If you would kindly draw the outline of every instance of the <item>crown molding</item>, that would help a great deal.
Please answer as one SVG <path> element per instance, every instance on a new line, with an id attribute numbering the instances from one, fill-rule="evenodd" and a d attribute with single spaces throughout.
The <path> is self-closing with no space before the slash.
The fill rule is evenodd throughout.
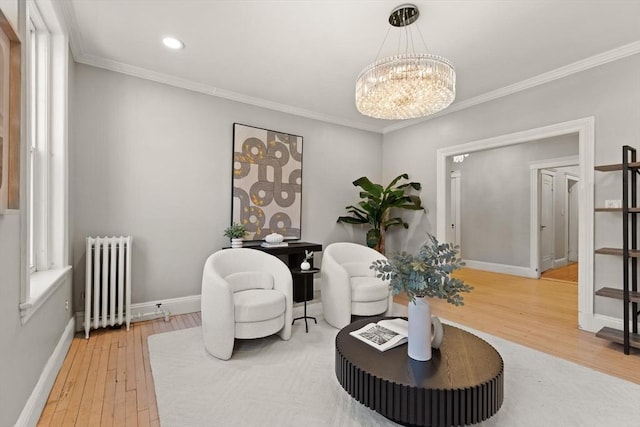
<path id="1" fill-rule="evenodd" d="M 361 122 L 337 117 L 297 107 L 222 89 L 190 80 L 95 56 L 84 54 L 81 34 L 79 33 L 73 8 L 67 1 L 58 2 L 69 37 L 72 54 L 77 62 L 189 90 L 258 107 L 361 130 L 382 134 L 386 134 L 494 100 L 507 96 L 602 65 L 640 53 L 640 41 L 636 41 L 533 77 L 454 104 L 445 110 L 426 117 L 397 122 L 387 126 L 366 124 Z"/>
<path id="2" fill-rule="evenodd" d="M 82 36 L 79 31 L 79 27 L 77 23 L 74 9 L 69 1 L 56 1 L 52 3 L 58 15 L 58 19 L 63 29 L 68 35 L 71 52 L 74 59 L 81 57 L 83 52 Z"/>
<path id="3" fill-rule="evenodd" d="M 519 82 L 454 104 L 450 107 L 442 111 L 432 115 L 418 119 L 407 120 L 384 127 L 382 133 L 385 134 L 418 124 L 429 120 L 500 98 L 580 72 L 624 58 L 640 53 L 640 41 L 637 41 L 570 64 L 525 80 Z"/>
<path id="4" fill-rule="evenodd" d="M 170 75 L 123 63 L 89 55 L 81 55 L 74 58 L 77 62 L 96 67 L 176 87 L 250 105 L 338 125 L 381 134 L 383 130 L 382 126 L 376 126 L 312 111 L 234 92 Z"/>

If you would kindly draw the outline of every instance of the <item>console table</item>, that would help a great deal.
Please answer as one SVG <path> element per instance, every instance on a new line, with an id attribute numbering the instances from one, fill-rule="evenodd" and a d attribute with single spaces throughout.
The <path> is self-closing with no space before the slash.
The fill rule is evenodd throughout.
<path id="1" fill-rule="evenodd" d="M 348 333 L 372 322 L 377 322 L 385 317 L 377 317 L 356 321 L 342 329 L 336 336 L 335 369 L 338 382 L 355 399 L 393 421 L 403 424 L 423 426 L 454 426 L 478 423 L 494 415 L 502 405 L 504 394 L 503 376 L 504 368 L 502 357 L 490 344 L 470 333 L 449 325 L 444 325 L 444 338 L 439 350 L 433 350 L 432 359 L 426 362 L 415 361 L 407 356 L 407 346 L 403 345 L 381 352 L 353 337 Z"/>
<path id="2" fill-rule="evenodd" d="M 299 269 L 300 265 L 304 260 L 306 251 L 320 252 L 322 249 L 322 244 L 294 241 L 296 242 L 288 242 L 288 246 L 282 246 L 266 248 L 261 246 L 261 242 L 245 242 L 242 247 L 260 250 L 279 257 L 288 265 L 290 269 Z M 293 298 L 294 302 L 301 302 L 313 299 L 313 280 L 307 280 L 306 276 L 299 274 L 293 274 Z M 309 261 L 313 269 L 313 258 Z"/>

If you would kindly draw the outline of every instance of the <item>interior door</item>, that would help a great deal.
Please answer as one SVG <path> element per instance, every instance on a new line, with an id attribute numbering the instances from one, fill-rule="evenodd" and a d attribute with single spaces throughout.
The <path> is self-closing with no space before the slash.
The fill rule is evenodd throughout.
<path id="1" fill-rule="evenodd" d="M 578 220 L 579 216 L 578 211 L 579 202 L 578 195 L 578 181 L 572 180 L 568 180 L 568 213 L 568 262 L 578 262 Z"/>
<path id="2" fill-rule="evenodd" d="M 541 183 L 540 190 L 540 254 L 541 258 L 540 263 L 540 271 L 541 273 L 553 267 L 553 260 L 555 259 L 554 248 L 554 199 L 553 194 L 554 178 L 554 174 L 549 171 L 542 170 L 540 174 Z"/>
<path id="3" fill-rule="evenodd" d="M 460 184 L 461 174 L 458 170 L 451 173 L 450 189 L 451 193 L 450 202 L 450 221 L 449 240 L 456 245 L 460 246 L 461 237 L 460 216 L 460 206 L 461 202 L 460 191 Z"/>

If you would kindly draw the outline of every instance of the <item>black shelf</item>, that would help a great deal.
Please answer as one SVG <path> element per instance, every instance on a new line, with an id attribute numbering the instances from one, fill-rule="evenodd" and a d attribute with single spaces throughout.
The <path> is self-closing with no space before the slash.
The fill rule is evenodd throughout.
<path id="1" fill-rule="evenodd" d="M 596 254 L 623 256 L 623 278 L 622 289 L 616 288 L 604 287 L 596 291 L 595 295 L 614 299 L 623 300 L 623 331 L 610 328 L 603 328 L 595 335 L 614 342 L 621 343 L 625 354 L 630 354 L 630 347 L 640 348 L 640 336 L 638 332 L 638 306 L 640 299 L 640 293 L 638 293 L 638 259 L 640 255 L 638 244 L 638 237 L 637 220 L 640 209 L 637 198 L 637 176 L 640 169 L 640 163 L 636 158 L 636 149 L 626 145 L 622 149 L 622 163 L 610 165 L 596 166 L 594 170 L 606 172 L 622 171 L 622 208 L 595 208 L 596 212 L 623 212 L 622 222 L 623 248 L 602 248 L 595 250 Z"/>
<path id="2" fill-rule="evenodd" d="M 261 246 L 261 242 L 245 242 L 242 247 L 263 251 L 278 257 L 282 259 L 289 267 L 293 276 L 293 302 L 304 302 L 313 299 L 314 290 L 313 289 L 313 280 L 308 280 L 300 271 L 300 264 L 305 260 L 305 251 L 320 252 L 323 248 L 321 244 L 296 241 L 289 241 L 287 246 L 265 247 Z M 312 269 L 313 269 L 313 257 L 310 261 Z M 317 273 L 318 270 L 314 269 Z"/>

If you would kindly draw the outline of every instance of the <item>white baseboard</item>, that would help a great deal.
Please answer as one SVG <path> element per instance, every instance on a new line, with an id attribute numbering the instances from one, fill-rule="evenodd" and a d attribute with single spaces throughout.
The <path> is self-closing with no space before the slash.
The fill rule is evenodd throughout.
<path id="1" fill-rule="evenodd" d="M 161 308 L 169 311 L 171 315 L 183 314 L 197 312 L 201 310 L 201 295 L 193 295 L 179 298 L 146 302 L 131 305 L 132 313 L 132 322 L 151 320 L 153 316 L 138 317 L 138 313 L 142 314 L 147 313 L 152 313 L 157 309 L 156 304 L 161 303 Z M 322 314 L 322 307 L 319 296 L 313 300 L 307 302 L 307 315 L 312 316 Z M 84 312 L 76 312 L 76 331 L 81 331 L 84 327 Z M 293 308 L 293 316 L 298 317 L 302 316 L 304 312 L 304 307 L 303 303 L 296 303 Z"/>
<path id="2" fill-rule="evenodd" d="M 567 258 L 559 258 L 561 259 L 557 259 L 552 262 L 552 268 L 557 268 L 565 266 L 568 264 Z"/>
<path id="3" fill-rule="evenodd" d="M 465 266 L 469 268 L 505 274 L 515 275 L 530 278 L 538 278 L 538 274 L 534 271 L 527 267 L 515 266 L 481 261 L 469 260 L 464 260 Z"/>
<path id="4" fill-rule="evenodd" d="M 608 327 L 613 328 L 619 330 L 623 330 L 623 319 L 599 314 L 579 313 L 579 321 L 580 329 L 590 332 L 596 332 L 604 327 Z M 630 329 L 632 327 L 632 323 L 630 321 L 629 325 Z"/>
<path id="5" fill-rule="evenodd" d="M 193 295 L 184 297 L 131 304 L 132 317 L 131 320 L 133 322 L 149 320 L 154 318 L 154 316 L 140 316 L 147 313 L 154 313 L 157 309 L 157 304 L 162 304 L 161 308 L 168 311 L 172 315 L 176 315 L 197 312 L 201 310 L 201 295 Z M 85 312 L 76 312 L 76 331 L 80 331 L 84 329 L 84 322 Z"/>
<path id="6" fill-rule="evenodd" d="M 61 336 L 59 341 L 44 367 L 38 381 L 24 407 L 15 425 L 17 427 L 27 427 L 36 426 L 41 415 L 58 373 L 62 366 L 74 336 L 75 326 L 75 319 L 71 317 Z"/>

